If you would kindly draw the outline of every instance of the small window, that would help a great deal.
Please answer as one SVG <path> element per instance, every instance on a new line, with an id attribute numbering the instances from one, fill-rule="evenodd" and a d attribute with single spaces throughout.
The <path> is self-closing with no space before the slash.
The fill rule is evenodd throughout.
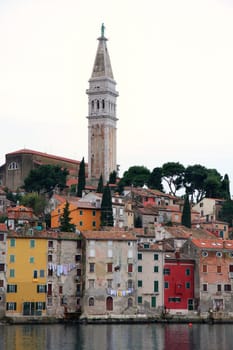
<path id="1" fill-rule="evenodd" d="M 133 265 L 134 264 L 130 263 L 128 265 L 128 272 L 131 273 L 133 272 Z"/>
<path id="2" fill-rule="evenodd" d="M 158 292 L 159 290 L 159 283 L 156 279 L 156 281 L 154 281 L 154 292 Z"/>
<path id="3" fill-rule="evenodd" d="M 170 275 L 170 269 L 168 268 L 164 268 L 164 275 Z"/>
<path id="4" fill-rule="evenodd" d="M 96 221 L 93 221 L 92 223 L 92 227 L 96 227 Z"/>
<path id="5" fill-rule="evenodd" d="M 111 263 L 107 263 L 107 271 L 108 273 L 112 273 L 113 271 L 113 264 Z"/>
<path id="6" fill-rule="evenodd" d="M 93 217 L 94 216 L 96 216 L 96 211 L 94 209 L 92 212 Z"/>
<path id="7" fill-rule="evenodd" d="M 142 260 L 142 253 L 138 253 L 138 260 Z"/>
<path id="8" fill-rule="evenodd" d="M 207 292 L 208 290 L 208 285 L 207 284 L 203 284 L 202 286 L 203 288 L 203 292 Z"/>
<path id="9" fill-rule="evenodd" d="M 81 209 L 79 212 L 80 216 L 82 216 L 83 215 L 83 211 Z"/>
<path id="10" fill-rule="evenodd" d="M 157 272 L 155 273 L 159 272 L 159 266 L 154 266 L 154 272 Z"/>
<path id="11" fill-rule="evenodd" d="M 10 240 L 10 247 L 15 247 L 15 244 L 16 242 L 14 238 L 13 238 L 11 239 Z"/>
<path id="12" fill-rule="evenodd" d="M 15 255 L 10 255 L 10 263 L 14 263 L 15 261 Z"/>
<path id="13" fill-rule="evenodd" d="M 17 285 L 13 284 L 8 284 L 7 287 L 7 293 L 17 293 Z"/>
<path id="14" fill-rule="evenodd" d="M 82 255 L 79 254 L 75 255 L 75 262 L 81 262 L 81 256 Z"/>
<path id="15" fill-rule="evenodd" d="M 4 234 L 0 233 L 0 241 L 4 241 Z"/>
<path id="16" fill-rule="evenodd" d="M 94 299 L 95 298 L 91 297 L 89 299 L 89 306 L 94 306 Z"/>
<path id="17" fill-rule="evenodd" d="M 90 263 L 89 266 L 89 272 L 95 272 L 95 264 L 94 263 Z"/>
<path id="18" fill-rule="evenodd" d="M 222 290 L 222 285 L 221 284 L 217 284 L 217 292 L 221 292 Z"/>
<path id="19" fill-rule="evenodd" d="M 47 286 L 45 285 L 37 285 L 37 293 L 46 293 L 47 291 Z"/>
<path id="20" fill-rule="evenodd" d="M 45 270 L 40 270 L 40 278 L 44 278 L 45 276 Z"/>
<path id="21" fill-rule="evenodd" d="M 154 254 L 154 260 L 158 260 L 159 259 L 159 255 L 158 254 Z"/>
<path id="22" fill-rule="evenodd" d="M 190 276 L 190 269 L 188 267 L 186 270 L 186 276 Z"/>
<path id="23" fill-rule="evenodd" d="M 138 296 L 138 304 L 142 304 L 142 296 Z"/>
<path id="24" fill-rule="evenodd" d="M 222 271 L 221 266 L 222 265 L 217 265 L 217 273 L 221 274 Z"/>
<path id="25" fill-rule="evenodd" d="M 190 289 L 190 282 L 186 282 L 186 289 Z"/>
<path id="26" fill-rule="evenodd" d="M 95 286 L 94 282 L 95 284 L 95 280 L 93 279 L 89 279 L 88 282 L 88 287 L 90 288 L 94 288 Z"/>
<path id="27" fill-rule="evenodd" d="M 30 248 L 34 248 L 35 246 L 35 240 L 30 240 Z"/>
<path id="28" fill-rule="evenodd" d="M 107 286 L 108 288 L 112 288 L 112 284 L 113 280 L 111 279 L 107 279 Z"/>
<path id="29" fill-rule="evenodd" d="M 203 265 L 202 268 L 203 273 L 207 273 L 208 270 L 207 265 Z"/>
<path id="30" fill-rule="evenodd" d="M 5 269 L 5 264 L 1 263 L 0 264 L 0 271 L 3 271 L 4 273 Z"/>
<path id="31" fill-rule="evenodd" d="M 169 282 L 165 281 L 164 284 L 164 288 L 167 289 L 169 288 Z"/>
<path id="32" fill-rule="evenodd" d="M 79 223 L 80 226 L 83 226 L 83 222 L 81 220 Z"/>
<path id="33" fill-rule="evenodd" d="M 14 269 L 10 269 L 10 277 L 13 278 L 15 277 L 15 270 Z"/>
<path id="34" fill-rule="evenodd" d="M 138 266 L 138 272 L 142 272 L 142 266 Z"/>
<path id="35" fill-rule="evenodd" d="M 224 291 L 227 292 L 231 292 L 231 284 L 225 284 L 224 287 Z"/>
<path id="36" fill-rule="evenodd" d="M 30 257 L 29 259 L 29 263 L 31 263 L 31 264 L 35 262 L 35 261 L 34 257 Z"/>
<path id="37" fill-rule="evenodd" d="M 138 280 L 138 287 L 142 287 L 143 283 L 142 280 Z"/>
<path id="38" fill-rule="evenodd" d="M 9 311 L 16 311 L 16 306 L 17 306 L 16 302 L 7 302 L 6 305 L 6 309 Z"/>
<path id="39" fill-rule="evenodd" d="M 33 278 L 36 279 L 38 278 L 38 272 L 39 271 L 35 270 L 33 272 Z"/>
<path id="40" fill-rule="evenodd" d="M 48 241 L 48 246 L 49 248 L 53 248 L 53 241 L 49 240 L 51 241 Z"/>
<path id="41" fill-rule="evenodd" d="M 53 260 L 53 256 L 54 255 L 50 254 L 48 256 L 48 262 L 52 262 Z"/>

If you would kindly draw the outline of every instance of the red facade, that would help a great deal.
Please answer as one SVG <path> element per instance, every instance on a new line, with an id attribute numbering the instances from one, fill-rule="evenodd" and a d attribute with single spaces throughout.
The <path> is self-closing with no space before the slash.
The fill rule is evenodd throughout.
<path id="1" fill-rule="evenodd" d="M 181 310 L 194 310 L 194 260 L 172 259 L 165 259 L 164 272 L 164 305 L 167 310 L 174 309 Z"/>

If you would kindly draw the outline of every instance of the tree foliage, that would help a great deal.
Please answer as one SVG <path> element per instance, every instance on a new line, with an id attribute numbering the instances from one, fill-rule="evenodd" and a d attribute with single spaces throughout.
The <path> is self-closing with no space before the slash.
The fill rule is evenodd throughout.
<path id="1" fill-rule="evenodd" d="M 85 188 L 86 183 L 85 170 L 85 166 L 84 157 L 83 157 L 81 162 L 80 163 L 78 178 L 78 184 L 77 195 L 78 197 L 82 197 L 82 192 Z"/>
<path id="2" fill-rule="evenodd" d="M 67 200 L 63 210 L 62 216 L 60 218 L 60 230 L 64 232 L 74 232 L 75 230 L 75 225 L 71 223 L 70 213 L 69 208 L 69 204 Z"/>
<path id="3" fill-rule="evenodd" d="M 191 210 L 189 200 L 189 198 L 187 194 L 185 197 L 183 210 L 182 215 L 182 225 L 187 226 L 185 227 L 191 228 Z"/>
<path id="4" fill-rule="evenodd" d="M 148 187 L 154 189 L 158 190 L 163 192 L 164 191 L 162 181 L 162 169 L 161 167 L 157 167 L 153 169 L 153 170 L 149 176 L 148 181 Z"/>
<path id="5" fill-rule="evenodd" d="M 103 181 L 103 177 L 102 174 L 101 174 L 99 179 L 97 189 L 97 193 L 103 193 L 104 189 Z"/>
<path id="6" fill-rule="evenodd" d="M 39 194 L 35 192 L 36 193 L 29 193 L 21 197 L 20 204 L 24 205 L 24 206 L 32 208 L 35 215 L 39 216 L 44 215 L 44 211 L 46 206 L 46 200 L 44 196 Z"/>
<path id="7" fill-rule="evenodd" d="M 148 181 L 150 174 L 150 170 L 143 166 L 132 166 L 125 172 L 124 173 L 122 178 L 120 181 L 122 186 L 130 186 L 132 185 L 136 187 L 142 187 L 143 185 L 148 183 Z"/>
<path id="8" fill-rule="evenodd" d="M 178 162 L 169 162 L 162 165 L 162 177 L 163 179 L 167 184 L 169 188 L 171 194 L 175 196 L 177 191 L 182 188 L 185 169 L 183 165 Z"/>
<path id="9" fill-rule="evenodd" d="M 231 228 L 233 225 L 233 200 L 229 199 L 230 200 L 226 200 L 223 204 L 220 212 L 219 215 L 220 220 L 222 220 L 228 223 Z"/>
<path id="10" fill-rule="evenodd" d="M 114 170 L 110 173 L 109 178 L 109 184 L 116 184 L 117 174 L 118 173 Z"/>
<path id="11" fill-rule="evenodd" d="M 114 224 L 113 218 L 112 201 L 111 191 L 110 190 L 109 185 L 108 185 L 104 187 L 104 188 L 101 205 L 101 226 L 113 226 Z"/>
<path id="12" fill-rule="evenodd" d="M 66 186 L 66 180 L 68 173 L 67 169 L 62 169 L 60 166 L 56 165 L 42 165 L 36 169 L 31 170 L 28 176 L 24 181 L 24 187 L 27 193 L 28 192 L 35 192 L 42 193 L 47 192 L 47 193 L 51 191 L 56 187 L 60 188 L 61 190 L 65 188 Z"/>

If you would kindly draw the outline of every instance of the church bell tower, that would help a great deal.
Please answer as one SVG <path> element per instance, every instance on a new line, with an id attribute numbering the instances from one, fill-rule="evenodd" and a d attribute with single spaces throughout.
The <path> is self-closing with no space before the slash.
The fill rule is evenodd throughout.
<path id="1" fill-rule="evenodd" d="M 88 175 L 88 179 L 93 185 L 97 184 L 101 175 L 102 175 L 104 184 L 109 180 L 109 176 L 112 171 L 117 171 L 116 150 L 116 137 L 117 131 L 116 124 L 118 119 L 116 117 L 116 100 L 118 96 L 118 92 L 116 90 L 116 83 L 113 76 L 109 54 L 107 48 L 107 39 L 105 36 L 105 28 L 103 23 L 101 29 L 101 36 L 97 39 L 99 41 L 93 69 L 91 77 L 89 80 L 89 87 L 86 92 L 88 96 Z"/>

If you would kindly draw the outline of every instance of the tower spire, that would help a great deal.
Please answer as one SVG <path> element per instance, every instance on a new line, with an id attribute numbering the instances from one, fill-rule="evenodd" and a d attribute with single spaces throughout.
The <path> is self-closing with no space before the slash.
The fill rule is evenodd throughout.
<path id="1" fill-rule="evenodd" d="M 101 175 L 103 176 L 103 182 L 106 183 L 109 179 L 110 172 L 117 171 L 116 156 L 116 124 L 117 120 L 116 115 L 116 100 L 118 93 L 116 90 L 116 83 L 114 79 L 109 55 L 107 47 L 107 39 L 105 36 L 105 27 L 102 22 L 101 29 L 101 35 L 98 39 L 99 42 L 93 68 L 91 77 L 89 80 L 89 88 L 86 92 L 88 96 L 88 177 L 91 183 L 97 184 Z"/>

